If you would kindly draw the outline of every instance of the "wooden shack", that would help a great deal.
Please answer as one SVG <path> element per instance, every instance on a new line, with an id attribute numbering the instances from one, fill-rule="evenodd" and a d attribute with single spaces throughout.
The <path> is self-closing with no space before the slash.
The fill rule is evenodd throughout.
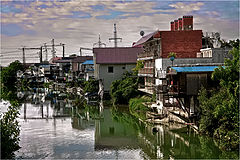
<path id="1" fill-rule="evenodd" d="M 182 66 L 180 67 L 168 67 L 167 71 L 166 82 L 166 87 L 164 88 L 167 88 L 165 92 L 163 92 L 163 103 L 165 107 L 178 107 L 180 108 L 187 113 L 189 117 L 198 113 L 198 108 L 199 104 L 197 98 L 199 91 L 200 90 L 202 86 L 207 89 L 211 89 L 217 86 L 219 84 L 211 79 L 211 75 L 215 68 L 217 68 L 220 66 Z"/>

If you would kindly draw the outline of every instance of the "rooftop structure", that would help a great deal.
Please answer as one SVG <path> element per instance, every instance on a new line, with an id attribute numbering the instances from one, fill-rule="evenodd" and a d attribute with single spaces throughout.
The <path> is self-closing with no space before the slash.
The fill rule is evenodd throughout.
<path id="1" fill-rule="evenodd" d="M 137 54 L 142 51 L 142 48 L 123 47 L 122 47 L 117 47 L 119 48 L 94 48 L 93 50 L 94 54 L 96 57 L 96 64 L 129 64 L 133 63 L 135 64 L 137 60 Z"/>

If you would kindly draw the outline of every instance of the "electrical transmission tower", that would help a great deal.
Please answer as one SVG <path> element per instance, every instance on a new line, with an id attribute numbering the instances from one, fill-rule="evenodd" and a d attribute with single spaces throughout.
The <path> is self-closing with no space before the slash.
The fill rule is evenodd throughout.
<path id="1" fill-rule="evenodd" d="M 121 43 L 122 42 L 122 38 L 117 38 L 117 34 L 116 25 L 114 22 L 114 38 L 109 38 L 109 41 L 113 40 L 114 42 L 114 47 L 117 47 L 117 42 L 119 39 Z"/>
<path id="2" fill-rule="evenodd" d="M 54 42 L 54 39 L 51 40 L 52 44 L 53 45 L 45 45 L 48 47 L 52 47 L 52 51 L 51 49 L 52 54 L 52 58 L 55 58 L 56 57 L 56 53 L 55 46 L 62 46 L 63 47 L 63 51 L 62 54 L 64 58 L 65 54 L 65 44 L 61 43 L 56 45 Z"/>
<path id="3" fill-rule="evenodd" d="M 98 48 L 101 48 L 102 46 L 106 47 L 106 44 L 101 42 L 100 34 L 99 33 L 99 38 L 98 42 L 94 43 L 93 46 L 93 47 L 97 45 L 98 45 Z"/>

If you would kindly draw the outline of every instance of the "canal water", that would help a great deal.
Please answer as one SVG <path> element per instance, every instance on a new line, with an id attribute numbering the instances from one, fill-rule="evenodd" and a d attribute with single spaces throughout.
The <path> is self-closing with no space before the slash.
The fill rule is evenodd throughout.
<path id="1" fill-rule="evenodd" d="M 130 114 L 127 106 L 116 107 L 100 105 L 92 105 L 73 107 L 72 102 L 69 98 L 59 96 L 48 96 L 44 93 L 28 93 L 26 100 L 21 106 L 20 111 L 20 143 L 21 149 L 15 153 L 17 159 L 191 159 L 195 158 L 200 159 L 204 158 L 209 159 L 227 158 L 236 157 L 238 153 L 232 152 L 223 152 L 219 150 L 216 143 L 210 138 L 198 135 L 189 128 L 174 124 L 166 125 L 152 125 L 143 123 Z M 1 109 L 9 105 L 5 102 L 1 102 Z"/>

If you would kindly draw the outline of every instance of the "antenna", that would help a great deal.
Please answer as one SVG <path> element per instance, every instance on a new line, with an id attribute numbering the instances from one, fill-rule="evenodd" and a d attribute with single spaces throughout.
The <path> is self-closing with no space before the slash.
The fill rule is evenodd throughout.
<path id="1" fill-rule="evenodd" d="M 123 38 L 117 38 L 117 34 L 116 25 L 114 22 L 114 38 L 109 38 L 109 41 L 113 40 L 114 42 L 114 47 L 117 47 L 117 40 L 120 40 L 121 43 L 122 39 Z"/>
<path id="2" fill-rule="evenodd" d="M 106 47 L 106 44 L 101 42 L 100 33 L 99 34 L 99 38 L 98 42 L 94 43 L 93 46 L 99 45 L 98 46 L 100 49 L 101 47 L 104 46 Z"/>

